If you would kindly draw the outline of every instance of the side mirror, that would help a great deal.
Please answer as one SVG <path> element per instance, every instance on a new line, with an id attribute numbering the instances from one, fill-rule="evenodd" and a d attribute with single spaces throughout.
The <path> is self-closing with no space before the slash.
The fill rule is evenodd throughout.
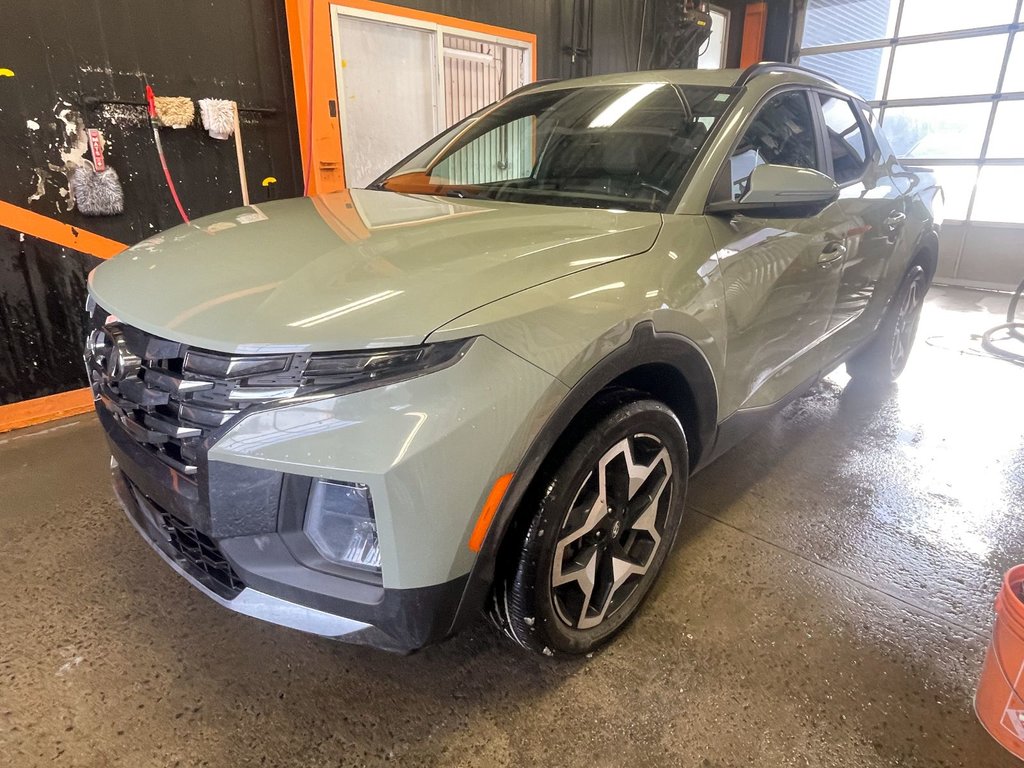
<path id="1" fill-rule="evenodd" d="M 817 212 L 838 198 L 839 186 L 827 175 L 812 169 L 770 164 L 764 164 L 756 167 L 750 175 L 748 189 L 739 200 L 710 203 L 705 210 L 710 214 L 761 213 L 768 216 L 791 216 L 808 215 Z"/>

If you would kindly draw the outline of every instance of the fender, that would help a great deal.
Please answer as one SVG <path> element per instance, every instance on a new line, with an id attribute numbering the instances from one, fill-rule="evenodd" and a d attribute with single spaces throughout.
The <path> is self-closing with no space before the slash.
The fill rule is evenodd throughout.
<path id="1" fill-rule="evenodd" d="M 654 364 L 672 367 L 684 380 L 690 392 L 679 394 L 691 403 L 695 412 L 682 422 L 690 424 L 689 434 L 691 467 L 696 466 L 703 452 L 710 452 L 717 435 L 718 393 L 712 368 L 700 348 L 688 338 L 676 334 L 657 332 L 649 320 L 635 326 L 628 341 L 604 357 L 575 384 L 541 428 L 520 463 L 491 524 L 469 577 L 462 599 L 448 634 L 452 634 L 474 618 L 483 606 L 493 581 L 502 544 L 515 518 L 519 506 L 553 447 L 598 393 L 642 366 Z"/>

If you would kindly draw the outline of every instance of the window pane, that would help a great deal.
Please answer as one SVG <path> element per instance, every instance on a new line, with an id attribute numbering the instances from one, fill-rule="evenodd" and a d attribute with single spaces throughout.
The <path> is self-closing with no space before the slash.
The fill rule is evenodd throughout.
<path id="1" fill-rule="evenodd" d="M 931 169 L 942 187 L 945 199 L 944 214 L 947 219 L 964 220 L 967 214 L 967 210 L 978 173 L 978 166 L 939 166 Z"/>
<path id="2" fill-rule="evenodd" d="M 823 45 L 888 38 L 893 37 L 898 0 L 809 0 L 806 11 L 802 44 L 804 48 Z"/>
<path id="3" fill-rule="evenodd" d="M 884 129 L 898 157 L 933 159 L 964 158 L 975 158 L 980 156 L 984 134 L 992 105 L 983 103 L 942 106 L 887 108 L 884 114 Z"/>
<path id="4" fill-rule="evenodd" d="M 1024 91 L 1024 34 L 1019 33 L 1015 36 L 1003 86 L 1003 92 L 1017 92 Z"/>
<path id="5" fill-rule="evenodd" d="M 750 176 L 756 167 L 767 163 L 815 169 L 819 168 L 814 130 L 807 94 L 802 91 L 788 91 L 772 98 L 763 106 L 743 135 L 731 159 L 732 195 L 737 200 L 747 191 Z"/>
<path id="6" fill-rule="evenodd" d="M 994 92 L 1005 49 L 1007 35 L 991 35 L 981 37 L 897 46 L 888 96 L 889 99 L 971 95 Z"/>
<path id="7" fill-rule="evenodd" d="M 862 117 L 872 131 L 875 141 L 881 153 L 884 160 L 887 160 L 895 155 L 895 152 L 891 146 L 887 136 L 880 123 L 877 114 L 869 107 L 862 105 L 860 107 Z"/>
<path id="8" fill-rule="evenodd" d="M 1016 0 L 985 0 L 968 4 L 961 0 L 905 0 L 899 35 L 904 36 L 1007 24 L 1013 23 L 1016 4 Z"/>
<path id="9" fill-rule="evenodd" d="M 867 100 L 877 100 L 881 98 L 891 47 L 855 51 L 801 56 L 799 63 L 808 68 L 825 75 Z"/>
<path id="10" fill-rule="evenodd" d="M 866 162 L 867 154 L 860 124 L 850 102 L 845 99 L 826 96 L 821 94 L 822 110 L 828 133 L 828 144 L 832 157 L 835 181 L 840 184 L 855 180 L 862 175 Z"/>
<path id="11" fill-rule="evenodd" d="M 663 211 L 702 149 L 709 132 L 730 107 L 732 94 L 712 88 L 656 82 L 644 82 L 583 88 L 570 87 L 521 93 L 501 102 L 478 117 L 458 125 L 403 161 L 380 184 L 386 189 L 402 193 L 476 198 L 550 205 Z"/>
<path id="12" fill-rule="evenodd" d="M 987 154 L 989 158 L 1024 158 L 1024 132 L 1021 127 L 1024 126 L 1024 101 L 1001 102 L 997 108 L 995 120 L 990 138 Z"/>
<path id="13" fill-rule="evenodd" d="M 718 69 L 725 67 L 726 43 L 728 28 L 729 14 L 712 9 L 710 13 L 711 19 L 711 33 L 703 49 L 699 54 L 698 63 L 698 69 Z"/>
<path id="14" fill-rule="evenodd" d="M 1020 195 L 1024 180 L 1024 167 L 1004 166 L 988 166 L 983 168 L 978 180 L 978 188 L 971 217 L 973 221 L 1024 223 L 1024 207 L 1020 203 Z"/>
<path id="15" fill-rule="evenodd" d="M 530 175 L 535 161 L 533 139 L 536 127 L 536 117 L 529 116 L 499 126 L 448 156 L 431 171 L 431 182 L 459 185 L 469 184 L 474 185 L 524 178 Z"/>

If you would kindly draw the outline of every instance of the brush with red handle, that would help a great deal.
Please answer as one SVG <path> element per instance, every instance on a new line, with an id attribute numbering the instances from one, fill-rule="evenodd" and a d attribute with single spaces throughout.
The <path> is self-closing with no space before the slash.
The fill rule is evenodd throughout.
<path id="1" fill-rule="evenodd" d="M 189 224 L 190 220 L 178 196 L 168 167 L 160 138 L 156 120 L 157 114 L 153 89 L 147 83 L 145 90 L 148 112 L 158 154 L 167 185 L 179 213 L 184 223 Z"/>

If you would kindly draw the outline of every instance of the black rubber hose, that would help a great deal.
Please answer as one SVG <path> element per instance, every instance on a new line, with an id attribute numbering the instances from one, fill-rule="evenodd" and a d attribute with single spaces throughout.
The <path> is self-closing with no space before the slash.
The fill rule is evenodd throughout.
<path id="1" fill-rule="evenodd" d="M 1021 331 L 1024 327 L 1024 323 L 1016 321 L 1017 310 L 1024 290 L 1024 280 L 1022 280 L 1012 297 L 1007 310 L 1006 322 L 989 329 L 982 336 L 981 342 L 984 349 L 988 352 L 1001 358 L 1024 364 L 1024 354 L 1010 351 L 996 345 L 992 338 L 995 333 L 1006 330 L 1010 338 L 1020 341 L 1024 341 L 1024 335 Z"/>
<path id="2" fill-rule="evenodd" d="M 1020 330 L 1021 324 L 1016 322 L 1017 307 L 1024 291 L 1024 279 L 1017 288 L 1009 304 L 1006 319 L 1007 324 L 1014 326 L 1010 331 L 1011 335 L 1019 339 L 1024 340 L 1024 336 Z"/>

